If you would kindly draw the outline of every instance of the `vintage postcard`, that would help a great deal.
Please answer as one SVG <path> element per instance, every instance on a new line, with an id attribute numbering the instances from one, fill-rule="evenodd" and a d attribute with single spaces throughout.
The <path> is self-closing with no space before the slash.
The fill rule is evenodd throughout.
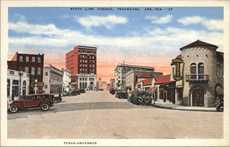
<path id="1" fill-rule="evenodd" d="M 229 66 L 229 11 L 230 1 L 218 1 L 161 1 L 110 1 L 39 1 L 13 0 L 11 1 L 1 1 L 1 115 L 1 146 L 130 146 L 229 146 Z"/>

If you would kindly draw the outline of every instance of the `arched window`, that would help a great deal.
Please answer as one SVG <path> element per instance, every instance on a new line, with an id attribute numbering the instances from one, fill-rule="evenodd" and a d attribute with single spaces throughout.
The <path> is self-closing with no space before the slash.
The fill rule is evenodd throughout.
<path id="1" fill-rule="evenodd" d="M 196 64 L 194 63 L 193 62 L 190 66 L 191 79 L 196 79 Z"/>
<path id="2" fill-rule="evenodd" d="M 204 77 L 204 64 L 203 63 L 199 63 L 198 66 L 198 71 L 199 79 L 203 79 Z"/>

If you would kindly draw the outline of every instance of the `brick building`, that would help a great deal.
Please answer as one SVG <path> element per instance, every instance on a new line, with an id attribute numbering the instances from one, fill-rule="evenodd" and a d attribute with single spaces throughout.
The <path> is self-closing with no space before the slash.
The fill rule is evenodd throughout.
<path id="1" fill-rule="evenodd" d="M 37 87 L 38 92 L 41 91 L 42 91 L 43 85 L 43 74 L 44 58 L 44 54 L 28 54 L 20 53 L 16 52 L 16 53 L 10 61 L 7 61 L 8 67 L 8 69 L 19 71 L 23 71 L 27 73 L 29 73 L 29 93 L 35 93 L 35 88 Z"/>
<path id="2" fill-rule="evenodd" d="M 77 82 L 77 88 L 82 89 L 91 90 L 95 90 L 96 86 L 97 59 L 96 52 L 97 54 L 97 49 L 96 47 L 86 46 L 79 46 L 81 45 L 74 47 L 70 52 L 66 53 L 65 59 L 66 69 L 67 69 L 71 72 L 71 76 L 76 78 L 73 79 L 72 77 L 72 81 L 74 82 Z"/>

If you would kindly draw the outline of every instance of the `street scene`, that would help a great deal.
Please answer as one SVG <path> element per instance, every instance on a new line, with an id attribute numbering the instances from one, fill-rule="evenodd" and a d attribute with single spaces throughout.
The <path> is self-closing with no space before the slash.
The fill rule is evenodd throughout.
<path id="1" fill-rule="evenodd" d="M 224 86 L 223 7 L 193 7 L 189 8 L 167 7 L 161 7 L 93 8 L 84 7 L 70 8 L 65 7 L 61 8 L 37 8 L 11 7 L 9 11 L 9 45 L 7 65 L 7 99 L 8 119 L 7 123 L 8 138 L 110 138 L 118 139 L 141 138 L 162 138 L 166 139 L 187 138 L 223 138 Z"/>
<path id="2" fill-rule="evenodd" d="M 97 92 L 90 92 L 77 96 L 69 96 L 64 98 L 62 102 L 56 105 L 49 111 L 45 112 L 41 112 L 40 109 L 27 110 L 14 114 L 8 115 L 8 138 L 86 138 L 111 138 L 118 139 L 141 138 L 163 138 L 167 139 L 184 138 L 222 138 L 222 124 L 223 117 L 222 113 L 216 112 L 204 112 L 194 111 L 190 112 L 177 110 L 164 109 L 146 106 L 140 106 L 129 103 L 124 99 L 117 99 L 107 91 L 101 91 Z"/>

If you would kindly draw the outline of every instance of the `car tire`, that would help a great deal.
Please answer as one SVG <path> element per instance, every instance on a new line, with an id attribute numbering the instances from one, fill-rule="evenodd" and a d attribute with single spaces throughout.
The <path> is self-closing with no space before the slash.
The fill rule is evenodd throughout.
<path id="1" fill-rule="evenodd" d="M 11 113 L 15 113 L 18 112 L 18 107 L 15 105 L 11 105 L 13 106 L 10 106 L 9 110 Z"/>
<path id="2" fill-rule="evenodd" d="M 42 103 L 40 107 L 42 111 L 48 111 L 49 109 L 49 104 L 45 103 L 43 103 L 43 105 Z"/>

